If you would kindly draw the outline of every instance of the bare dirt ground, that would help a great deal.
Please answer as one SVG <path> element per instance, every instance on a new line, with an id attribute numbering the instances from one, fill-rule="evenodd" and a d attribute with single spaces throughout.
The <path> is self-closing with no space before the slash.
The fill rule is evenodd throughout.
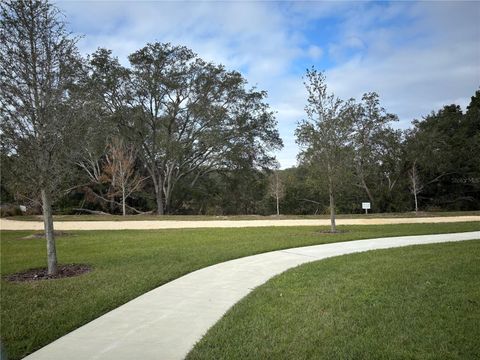
<path id="1" fill-rule="evenodd" d="M 330 224 L 329 219 L 289 219 L 285 220 L 229 220 L 207 221 L 183 221 L 169 220 L 157 221 L 153 220 L 139 221 L 54 221 L 55 230 L 61 231 L 80 230 L 124 230 L 165 229 L 200 228 L 231 228 L 254 227 L 287 226 L 326 226 Z M 422 217 L 414 218 L 379 218 L 357 219 L 337 219 L 337 225 L 372 225 L 395 224 L 432 223 L 465 222 L 480 221 L 480 216 L 476 215 L 469 216 Z M 0 230 L 43 230 L 43 222 L 39 221 L 24 221 L 0 219 Z"/>

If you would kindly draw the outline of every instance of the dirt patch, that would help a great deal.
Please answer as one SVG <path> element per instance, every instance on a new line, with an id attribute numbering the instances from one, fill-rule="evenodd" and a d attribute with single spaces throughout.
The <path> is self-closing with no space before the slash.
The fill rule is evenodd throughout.
<path id="1" fill-rule="evenodd" d="M 89 265 L 81 264 L 69 264 L 65 265 L 59 265 L 57 274 L 53 275 L 47 275 L 47 268 L 40 268 L 30 269 L 26 271 L 8 275 L 4 276 L 7 281 L 14 282 L 24 282 L 46 280 L 72 277 L 81 275 L 91 271 L 92 269 Z"/>
<path id="2" fill-rule="evenodd" d="M 41 232 L 39 233 L 35 233 L 18 239 L 24 239 L 26 240 L 31 239 L 45 239 L 45 233 Z M 62 231 L 54 231 L 54 237 L 56 237 L 73 236 L 70 233 Z"/>
<path id="3" fill-rule="evenodd" d="M 155 229 L 176 229 L 199 228 L 232 228 L 255 227 L 284 226 L 326 226 L 330 225 L 330 219 L 287 219 L 283 220 L 150 220 L 128 221 L 55 221 L 54 225 L 57 230 L 65 231 L 88 230 L 132 230 Z M 480 221 L 480 215 L 469 215 L 467 216 L 418 217 L 414 218 L 372 218 L 364 219 L 360 218 L 350 219 L 337 219 L 337 225 L 372 225 L 395 224 L 430 223 L 476 222 Z M 43 223 L 39 221 L 29 221 L 7 220 L 0 217 L 0 230 L 30 230 L 43 231 Z"/>

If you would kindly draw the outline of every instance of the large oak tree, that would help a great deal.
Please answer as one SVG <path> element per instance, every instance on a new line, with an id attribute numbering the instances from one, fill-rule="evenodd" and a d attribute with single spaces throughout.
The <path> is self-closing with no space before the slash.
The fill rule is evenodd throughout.
<path id="1" fill-rule="evenodd" d="M 277 130 L 274 115 L 265 101 L 266 92 L 248 89 L 246 81 L 238 72 L 226 70 L 223 66 L 205 62 L 188 48 L 169 44 L 152 43 L 128 56 L 132 68 L 122 67 L 108 50 L 100 49 L 91 57 L 91 78 L 104 112 L 116 125 L 118 130 L 127 141 L 136 145 L 139 156 L 153 183 L 158 214 L 169 212 L 175 188 L 180 181 L 188 181 L 192 188 L 202 176 L 210 172 L 242 166 L 258 167 L 271 165 L 272 161 L 271 151 L 281 147 L 282 143 Z"/>

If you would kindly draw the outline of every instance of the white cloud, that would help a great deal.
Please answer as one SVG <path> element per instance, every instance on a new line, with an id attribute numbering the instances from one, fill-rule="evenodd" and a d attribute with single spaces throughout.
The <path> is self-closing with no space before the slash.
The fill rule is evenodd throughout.
<path id="1" fill-rule="evenodd" d="M 323 55 L 323 50 L 321 47 L 314 45 L 310 45 L 308 48 L 307 52 L 309 57 L 313 60 L 319 60 Z"/>
<path id="2" fill-rule="evenodd" d="M 480 84 L 480 26 L 476 20 L 480 6 L 472 3 L 461 3 L 457 5 L 441 3 L 417 3 L 408 10 L 420 19 L 409 25 L 406 34 L 398 31 L 404 29 L 403 25 L 380 31 L 370 28 L 364 24 L 357 29 L 349 25 L 349 32 L 356 31 L 358 35 L 368 46 L 368 50 L 352 58 L 327 72 L 327 78 L 333 90 L 341 97 L 360 97 L 363 92 L 374 91 L 379 93 L 388 111 L 398 114 L 401 120 L 400 127 L 407 127 L 412 119 L 421 117 L 442 106 L 455 102 L 463 107 Z M 403 43 L 403 39 L 410 40 Z"/>
<path id="3" fill-rule="evenodd" d="M 402 127 L 406 127 L 413 118 L 418 118 L 445 104 L 456 102 L 464 106 L 480 84 L 480 2 L 391 2 L 385 3 L 339 2 L 147 2 L 62 1 L 57 4 L 64 10 L 73 31 L 86 35 L 79 43 L 82 52 L 91 53 L 98 47 L 110 48 L 123 63 L 127 65 L 127 56 L 149 42 L 158 41 L 188 46 L 206 60 L 225 64 L 227 68 L 240 70 L 251 84 L 269 91 L 269 102 L 277 114 L 280 132 L 286 147 L 278 155 L 283 167 L 295 165 L 297 149 L 293 134 L 297 121 L 303 118 L 306 96 L 301 77 L 303 67 L 315 64 L 321 69 L 328 65 L 327 78 L 330 88 L 343 98 L 360 97 L 366 91 L 378 91 L 387 110 L 398 114 L 403 121 Z M 324 26 L 336 28 L 328 38 Z M 319 33 L 309 34 L 314 27 L 321 29 Z"/>

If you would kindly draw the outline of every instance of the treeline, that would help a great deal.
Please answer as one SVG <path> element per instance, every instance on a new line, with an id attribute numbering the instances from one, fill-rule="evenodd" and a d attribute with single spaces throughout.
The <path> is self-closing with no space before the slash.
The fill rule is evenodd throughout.
<path id="1" fill-rule="evenodd" d="M 371 202 L 373 212 L 403 212 L 415 210 L 415 194 L 418 209 L 424 211 L 480 210 L 480 90 L 473 96 L 465 114 L 458 105 L 449 105 L 418 120 L 413 121 L 412 128 L 404 131 L 396 130 L 389 126 L 383 128 L 368 127 L 371 147 L 365 153 L 361 146 L 369 142 L 352 143 L 346 163 L 337 178 L 336 193 L 336 209 L 342 213 L 362 213 L 361 202 Z M 304 159 L 298 167 L 282 170 L 282 179 L 285 185 L 285 195 L 282 208 L 285 213 L 304 214 L 329 213 L 328 179 L 326 169 Z"/>
<path id="2" fill-rule="evenodd" d="M 397 117 L 384 110 L 376 93 L 366 93 L 360 101 L 339 99 L 327 92 L 325 76 L 314 69 L 308 70 L 304 79 L 308 94 L 305 120 L 299 123 L 296 133 L 297 141 L 302 148 L 297 167 L 280 171 L 272 153 L 282 147 L 274 114 L 266 102 L 267 92 L 250 87 L 240 73 L 206 61 L 185 47 L 161 43 L 149 44 L 128 56 L 129 66 L 122 66 L 109 49 L 99 49 L 85 59 L 79 54 L 74 41 L 57 18 L 58 10 L 46 1 L 12 2 L 3 4 L 0 53 L 1 71 L 1 203 L 27 204 L 30 212 L 47 211 L 51 203 L 56 213 L 82 213 L 137 214 L 141 213 L 229 215 L 234 214 L 322 214 L 334 209 L 342 213 L 361 212 L 361 202 L 371 202 L 373 212 L 389 212 L 419 210 L 479 210 L 480 203 L 480 91 L 475 92 L 465 113 L 456 105 L 449 105 L 418 120 L 406 132 L 394 128 Z"/>
<path id="3" fill-rule="evenodd" d="M 465 114 L 458 105 L 449 105 L 418 120 L 413 121 L 411 129 L 403 131 L 393 128 L 395 116 L 387 113 L 380 105 L 378 96 L 373 93 L 365 95 L 358 111 L 362 113 L 349 138 L 350 151 L 337 175 L 335 208 L 341 213 L 362 213 L 361 202 L 371 202 L 373 212 L 403 212 L 418 209 L 424 211 L 461 210 L 479 210 L 480 204 L 480 90 L 472 97 Z M 268 215 L 277 213 L 276 202 L 278 197 L 280 214 L 327 214 L 329 209 L 328 179 L 326 165 L 301 155 L 297 167 L 281 170 L 266 167 L 258 168 L 249 161 L 222 168 L 207 168 L 177 181 L 171 195 L 167 212 L 174 214 L 199 214 L 212 215 L 257 214 Z M 59 211 L 80 207 L 112 213 L 121 213 L 121 195 L 111 192 L 113 180 L 106 175 L 104 184 L 89 185 L 75 190 L 59 204 Z M 155 188 L 148 180 L 149 173 L 138 161 L 135 166 L 137 177 L 146 179 L 141 187 L 129 197 L 127 213 L 136 213 L 133 208 L 143 212 L 156 211 Z M 110 144 L 99 159 L 98 170 L 108 164 Z M 105 201 L 96 194 L 106 193 L 102 197 L 116 202 Z"/>
<path id="4" fill-rule="evenodd" d="M 312 193 L 310 197 L 301 196 L 305 201 L 320 205 L 320 211 L 327 203 L 332 221 L 332 231 L 335 231 L 335 211 L 350 212 L 361 211 L 360 202 L 370 202 L 374 212 L 384 212 L 417 210 L 469 210 L 478 209 L 480 204 L 480 99 L 480 91 L 475 92 L 465 114 L 457 105 L 449 105 L 437 112 L 433 112 L 421 120 L 413 120 L 413 127 L 406 131 L 395 130 L 391 125 L 398 117 L 388 113 L 380 104 L 379 96 L 374 92 L 364 94 L 360 102 L 353 99 L 343 100 L 328 92 L 325 75 L 313 68 L 308 70 L 304 79 L 308 95 L 306 110 L 306 119 L 299 123 L 296 131 L 297 141 L 302 148 L 299 159 L 307 183 L 315 184 L 313 189 L 324 189 L 319 195 Z M 298 190 L 305 190 L 309 186 L 302 186 Z"/>
<path id="5" fill-rule="evenodd" d="M 405 131 L 395 130 L 392 126 L 395 117 L 386 113 L 378 105 L 378 96 L 369 93 L 363 100 L 377 103 L 376 119 L 384 118 L 383 126 L 365 125 L 365 148 L 351 148 L 350 163 L 345 164 L 336 187 L 336 208 L 339 213 L 362 213 L 361 203 L 367 201 L 372 203 L 372 212 L 402 212 L 415 210 L 415 194 L 418 209 L 424 211 L 461 210 L 480 210 L 480 91 L 473 96 L 465 114 L 458 105 L 449 105 L 414 122 L 412 128 Z M 170 196 L 167 212 L 173 214 L 198 214 L 215 215 L 256 214 L 269 215 L 277 213 L 276 204 L 278 197 L 280 214 L 328 214 L 329 210 L 328 178 L 324 166 L 301 158 L 298 167 L 281 170 L 254 167 L 250 161 L 238 162 L 230 167 L 203 168 L 177 180 Z M 59 213 L 79 213 L 81 209 L 117 214 L 123 211 L 121 180 L 126 184 L 125 213 L 157 212 L 155 189 L 150 173 L 141 160 L 138 152 L 132 143 L 115 132 L 97 131 L 90 139 L 98 141 L 96 149 L 87 151 L 89 158 L 79 161 L 75 170 L 71 174 L 79 186 L 75 186 L 55 203 L 55 211 Z M 28 203 L 27 198 L 8 191 L 5 185 L 16 178 L 8 179 L 13 172 L 8 171 L 8 164 L 2 162 L 2 203 L 9 202 Z M 124 179 L 120 170 L 122 166 L 125 171 Z M 370 110 L 375 109 L 374 104 L 370 103 Z"/>

